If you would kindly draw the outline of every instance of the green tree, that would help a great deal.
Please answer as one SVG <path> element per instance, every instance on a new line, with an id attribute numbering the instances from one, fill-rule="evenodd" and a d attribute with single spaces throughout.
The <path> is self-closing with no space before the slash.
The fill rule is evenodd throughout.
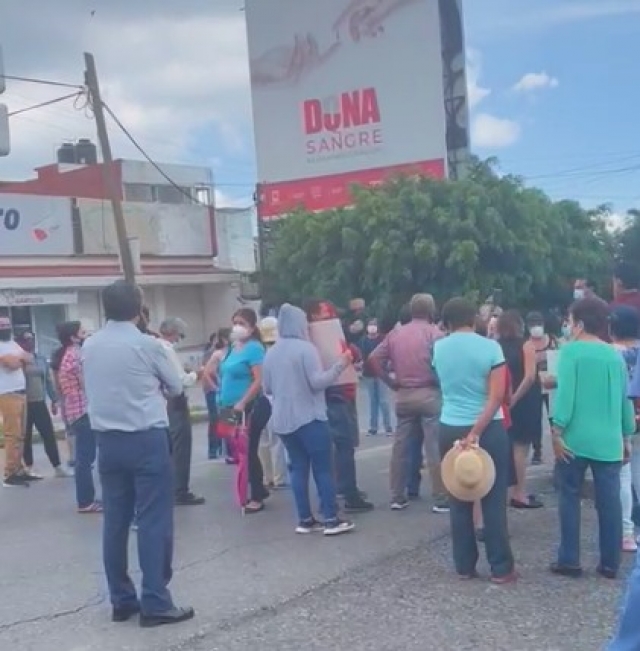
<path id="1" fill-rule="evenodd" d="M 318 213 L 298 212 L 280 221 L 272 233 L 272 247 L 266 270 L 271 301 L 299 301 L 311 295 L 327 297 L 342 305 L 352 296 L 363 296 L 379 315 L 393 313 L 415 292 L 428 291 L 441 301 L 459 293 L 481 300 L 496 288 L 503 289 L 504 305 L 548 306 L 569 300 L 571 282 L 574 277 L 601 275 L 606 268 L 612 245 L 599 212 L 589 213 L 573 202 L 552 202 L 542 191 L 525 187 L 521 179 L 496 173 L 493 161 L 475 162 L 470 174 L 461 181 L 399 178 L 377 188 L 354 188 L 354 207 Z"/>
<path id="2" fill-rule="evenodd" d="M 617 242 L 618 248 L 617 250 L 618 258 L 636 266 L 638 278 L 640 279 L 640 210 L 632 209 L 627 212 L 626 222 L 617 235 Z"/>

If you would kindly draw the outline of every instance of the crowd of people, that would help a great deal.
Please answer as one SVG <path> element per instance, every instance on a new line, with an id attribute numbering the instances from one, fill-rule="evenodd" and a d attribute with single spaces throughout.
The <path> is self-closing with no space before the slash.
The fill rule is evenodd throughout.
<path id="1" fill-rule="evenodd" d="M 329 356 L 317 338 L 335 330 L 339 311 L 327 300 L 309 300 L 301 307 L 285 304 L 262 321 L 250 307 L 237 310 L 229 326 L 212 335 L 200 369 L 184 366 L 174 348 L 186 335 L 186 325 L 180 318 L 168 318 L 153 333 L 140 288 L 120 280 L 102 291 L 106 325 L 89 338 L 79 321 L 59 325 L 60 346 L 49 363 L 38 355 L 31 331 L 14 338 L 10 321 L 0 317 L 0 406 L 5 444 L 4 487 L 22 487 L 40 479 L 33 466 L 31 429 L 37 427 L 56 477 L 74 476 L 78 514 L 104 513 L 103 559 L 116 622 L 139 614 L 142 627 L 174 623 L 194 617 L 193 609 L 174 606 L 170 593 L 174 506 L 201 506 L 206 500 L 190 491 L 192 432 L 187 390 L 201 381 L 209 413 L 209 459 L 236 466 L 246 454 L 249 490 L 243 504 L 244 514 L 260 514 L 273 490 L 290 486 L 296 510 L 296 533 L 334 536 L 355 530 L 349 515 L 374 509 L 359 485 L 355 452 L 360 442 L 357 409 L 358 374 L 370 400 L 368 436 L 378 436 L 381 415 L 384 432 L 393 437 L 389 473 L 390 509 L 403 512 L 420 494 L 422 471 L 429 475 L 432 511 L 450 514 L 453 564 L 460 579 L 476 579 L 480 543 L 484 543 L 494 585 L 512 583 L 518 578 L 508 530 L 508 509 L 540 509 L 544 504 L 527 490 L 526 465 L 541 463 L 548 418 L 559 504 L 559 547 L 551 572 L 568 577 L 580 577 L 580 502 L 586 470 L 592 469 L 599 525 L 600 575 L 611 580 L 619 573 L 622 552 L 637 551 L 632 511 L 640 488 L 640 446 L 636 441 L 640 387 L 640 293 L 627 265 L 616 269 L 613 305 L 595 296 L 584 281 L 576 281 L 574 300 L 561 323 L 534 311 L 526 316 L 491 305 L 485 310 L 464 298 L 451 298 L 439 311 L 431 294 L 416 294 L 389 328 L 367 314 L 364 300 L 353 300 Z M 640 634 L 631 612 L 640 599 L 640 570 L 632 573 L 627 606 L 613 650 L 640 649 Z M 63 467 L 50 418 L 59 411 L 68 431 L 74 471 Z M 133 526 L 137 531 L 142 587 L 138 595 L 127 568 L 127 540 Z M 103 500 L 98 501 L 92 470 L 97 459 Z M 319 512 L 313 509 L 309 491 L 310 475 L 316 484 Z M 246 435 L 246 451 L 238 438 Z"/>

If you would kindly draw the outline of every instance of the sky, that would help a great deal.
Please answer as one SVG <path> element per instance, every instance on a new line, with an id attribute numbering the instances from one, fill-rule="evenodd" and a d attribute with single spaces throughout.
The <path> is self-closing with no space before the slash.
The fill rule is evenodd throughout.
<path id="1" fill-rule="evenodd" d="M 555 199 L 573 198 L 590 207 L 609 202 L 619 214 L 640 205 L 640 68 L 630 57 L 640 39 L 640 0 L 466 0 L 464 5 L 473 152 L 482 157 L 497 157 L 502 172 L 522 175 L 528 183 L 542 188 Z M 145 149 L 156 161 L 210 166 L 214 170 L 218 205 L 242 205 L 250 202 L 256 180 L 246 36 L 241 0 L 4 0 L 0 15 L 0 37 L 6 74 L 82 84 L 84 50 L 94 52 L 105 100 Z M 56 148 L 64 141 L 95 136 L 95 126 L 81 106 L 67 101 L 11 118 L 12 154 L 0 160 L 0 180 L 29 178 L 34 168 L 54 161 Z M 2 100 L 12 112 L 68 93 L 67 89 L 8 80 Z M 141 158 L 115 126 L 110 125 L 114 157 Z"/>

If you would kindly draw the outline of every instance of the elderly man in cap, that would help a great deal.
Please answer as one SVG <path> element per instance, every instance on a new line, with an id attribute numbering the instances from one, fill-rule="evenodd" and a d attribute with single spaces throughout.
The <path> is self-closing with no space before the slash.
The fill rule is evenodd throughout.
<path id="1" fill-rule="evenodd" d="M 205 503 L 205 499 L 192 493 L 190 489 L 190 473 L 192 453 L 192 426 L 189 405 L 187 395 L 183 392 L 180 396 L 167 398 L 167 407 L 175 473 L 175 505 L 185 506 L 201 505 Z M 195 385 L 198 380 L 198 374 L 185 368 L 180 359 L 175 349 L 175 345 L 186 337 L 186 324 L 181 318 L 172 317 L 164 320 L 160 326 L 160 338 L 169 358 L 179 375 L 185 390 Z"/>
<path id="2" fill-rule="evenodd" d="M 0 416 L 3 427 L 5 450 L 5 466 L 3 486 L 7 487 L 28 486 L 31 478 L 25 471 L 22 464 L 25 410 L 26 406 L 26 381 L 24 371 L 25 362 L 31 361 L 32 356 L 21 348 L 12 338 L 12 323 L 7 317 L 0 317 Z"/>

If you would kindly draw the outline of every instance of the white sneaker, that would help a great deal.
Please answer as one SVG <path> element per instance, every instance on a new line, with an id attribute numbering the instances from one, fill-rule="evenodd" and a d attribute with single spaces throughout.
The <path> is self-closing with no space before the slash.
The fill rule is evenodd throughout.
<path id="1" fill-rule="evenodd" d="M 57 478 L 68 478 L 73 477 L 73 473 L 72 472 L 67 470 L 63 467 L 61 466 L 57 466 L 54 470 L 54 476 Z"/>
<path id="2" fill-rule="evenodd" d="M 351 531 L 355 528 L 355 524 L 351 522 L 337 519 L 330 523 L 325 523 L 324 534 L 326 536 L 333 536 L 342 534 L 347 533 Z"/>
<path id="3" fill-rule="evenodd" d="M 324 530 L 324 525 L 316 520 L 312 519 L 308 521 L 303 521 L 299 523 L 295 530 L 296 534 L 308 534 L 320 532 Z"/>
<path id="4" fill-rule="evenodd" d="M 408 500 L 404 499 L 402 500 L 397 500 L 392 502 L 390 506 L 391 510 L 396 511 L 400 511 L 406 509 L 409 505 L 409 504 Z"/>

